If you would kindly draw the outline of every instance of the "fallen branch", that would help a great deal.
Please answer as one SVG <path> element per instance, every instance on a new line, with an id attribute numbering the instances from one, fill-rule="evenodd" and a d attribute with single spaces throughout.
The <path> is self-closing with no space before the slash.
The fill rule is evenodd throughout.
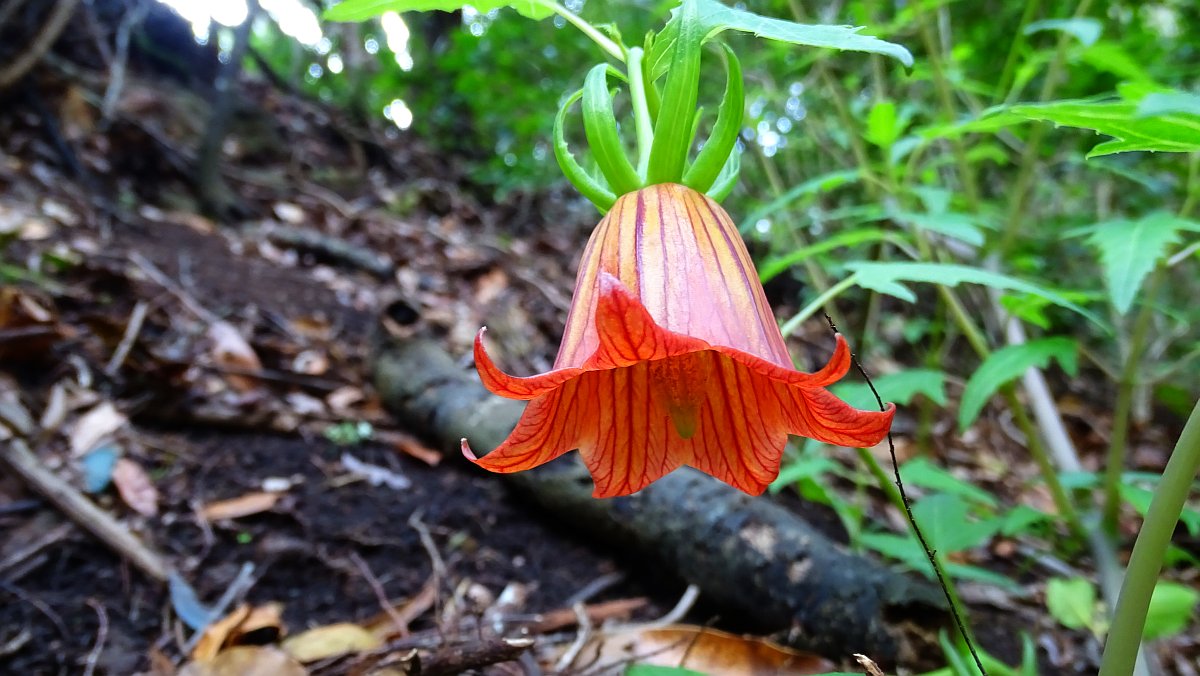
<path id="1" fill-rule="evenodd" d="M 787 640 L 796 646 L 838 656 L 860 652 L 890 663 L 919 649 L 892 618 L 946 620 L 945 604 L 936 588 L 927 581 L 896 573 L 871 560 L 847 552 L 820 534 L 795 514 L 766 499 L 752 498 L 691 469 L 678 470 L 633 496 L 601 501 L 592 498 L 589 474 L 578 461 L 560 461 L 526 472 L 505 476 L 511 485 L 579 532 L 606 541 L 629 553 L 643 554 L 701 588 L 703 597 L 773 630 L 791 629 Z M 480 447 L 495 447 L 508 435 L 522 411 L 522 403 L 498 398 L 485 391 L 473 373 L 462 370 L 437 344 L 416 340 L 383 344 L 376 355 L 375 384 L 384 402 L 394 413 L 446 447 L 457 448 L 460 437 L 468 436 Z"/>

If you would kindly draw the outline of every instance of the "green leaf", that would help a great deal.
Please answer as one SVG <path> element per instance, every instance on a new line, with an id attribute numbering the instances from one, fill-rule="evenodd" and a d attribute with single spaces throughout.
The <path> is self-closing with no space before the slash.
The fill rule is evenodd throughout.
<path id="1" fill-rule="evenodd" d="M 876 228 L 860 228 L 838 233 L 811 245 L 794 250 L 782 256 L 766 260 L 759 267 L 760 282 L 765 283 L 795 265 L 811 257 L 840 248 L 882 241 L 899 241 L 901 236 Z"/>
<path id="2" fill-rule="evenodd" d="M 323 19 L 330 21 L 360 22 L 380 15 L 389 11 L 399 12 L 412 11 L 440 11 L 449 12 L 461 9 L 468 5 L 483 13 L 499 8 L 510 7 L 525 17 L 536 20 L 544 19 L 554 14 L 552 3 L 535 0 L 474 0 L 467 2 L 452 0 L 345 0 L 326 10 L 322 15 Z"/>
<path id="3" fill-rule="evenodd" d="M 1047 583 L 1045 595 L 1049 612 L 1059 623 L 1070 629 L 1084 629 L 1093 630 L 1095 626 L 1096 590 L 1093 584 L 1086 579 L 1077 577 L 1075 578 L 1052 578 Z"/>
<path id="4" fill-rule="evenodd" d="M 1054 520 L 1051 515 L 1026 505 L 1018 505 L 1005 514 L 1002 518 L 1000 532 L 1007 536 L 1014 536 L 1028 533 L 1033 526 Z"/>
<path id="5" fill-rule="evenodd" d="M 647 185 L 681 181 L 692 141 L 691 126 L 682 122 L 692 118 L 698 98 L 701 51 L 704 29 L 698 18 L 698 0 L 685 0 L 672 18 L 677 22 L 677 39 L 671 52 L 670 68 L 663 93 L 661 107 L 654 129 L 654 134 L 647 176 Z"/>
<path id="6" fill-rule="evenodd" d="M 867 141 L 880 148 L 887 148 L 894 144 L 901 134 L 901 128 L 897 121 L 896 107 L 894 102 L 889 100 L 882 100 L 873 105 L 868 115 L 866 129 L 864 136 Z"/>
<path id="7" fill-rule="evenodd" d="M 860 170 L 836 170 L 810 179 L 792 188 L 765 205 L 751 212 L 739 225 L 739 231 L 744 234 L 750 231 L 754 224 L 763 218 L 767 218 L 788 206 L 799 198 L 833 190 L 841 186 L 858 182 L 861 178 Z"/>
<path id="8" fill-rule="evenodd" d="M 555 118 L 553 130 L 554 148 L 555 156 L 563 173 L 582 195 L 598 207 L 602 213 L 607 213 L 617 198 L 609 189 L 596 180 L 580 165 L 571 152 L 565 138 L 565 118 L 571 106 L 583 96 L 582 88 L 565 100 Z"/>
<path id="9" fill-rule="evenodd" d="M 1003 385 L 1021 376 L 1034 365 L 1044 369 L 1052 358 L 1058 361 L 1065 371 L 1073 377 L 1077 368 L 1076 356 L 1077 346 L 1073 339 L 1064 337 L 1054 337 L 1030 341 L 1019 345 L 1010 345 L 992 353 L 969 378 L 960 401 L 958 423 L 960 431 L 965 431 L 975 420 L 993 394 Z"/>
<path id="10" fill-rule="evenodd" d="M 593 158 L 616 195 L 620 196 L 642 187 L 642 180 L 627 157 L 621 142 L 615 117 L 612 98 L 607 86 L 608 66 L 604 64 L 596 64 L 585 78 L 582 102 L 585 132 Z"/>
<path id="11" fill-rule="evenodd" d="M 906 485 L 911 485 L 939 491 L 947 494 L 959 496 L 994 509 L 999 505 L 995 496 L 969 482 L 959 478 L 934 464 L 926 458 L 917 458 L 902 464 L 901 475 Z"/>
<path id="12" fill-rule="evenodd" d="M 1031 22 L 1024 29 L 1024 34 L 1029 35 L 1042 31 L 1054 31 L 1066 33 L 1076 38 L 1085 46 L 1089 47 L 1096 43 L 1102 32 L 1102 24 L 1097 19 L 1086 17 L 1076 17 L 1067 19 L 1050 19 Z"/>
<path id="13" fill-rule="evenodd" d="M 1099 250 L 1110 298 L 1118 312 L 1123 315 L 1131 308 L 1145 278 L 1168 253 L 1171 246 L 1180 242 L 1179 230 L 1200 231 L 1200 222 L 1187 220 L 1166 212 L 1155 212 L 1135 221 L 1120 219 L 1098 224 L 1093 231 L 1088 241 Z"/>
<path id="14" fill-rule="evenodd" d="M 1146 641 L 1174 635 L 1182 631 L 1190 621 L 1198 601 L 1200 601 L 1200 592 L 1188 586 L 1168 581 L 1160 581 L 1155 586 L 1147 613 L 1143 635 Z"/>
<path id="15" fill-rule="evenodd" d="M 779 19 L 763 17 L 748 11 L 729 7 L 715 0 L 698 0 L 698 14 L 704 41 L 710 40 L 725 30 L 733 30 L 750 33 L 760 37 L 800 45 L 883 54 L 897 59 L 907 67 L 912 67 L 913 61 L 911 53 L 902 46 L 859 33 L 862 27 L 826 25 L 805 25 Z M 650 57 L 651 71 L 655 79 L 665 71 L 674 43 L 678 39 L 680 14 L 677 8 L 671 18 L 656 38 Z"/>
<path id="16" fill-rule="evenodd" d="M 741 66 L 733 50 L 722 43 L 727 77 L 726 88 L 719 107 L 717 119 L 711 133 L 692 164 L 685 172 L 683 181 L 686 186 L 704 193 L 712 187 L 735 147 L 741 130 L 745 103 L 744 85 Z"/>
<path id="17" fill-rule="evenodd" d="M 920 500 L 912 509 L 913 514 L 931 547 L 941 554 L 963 551 L 980 545 L 991 539 L 999 530 L 999 521 L 994 519 L 971 519 L 968 504 L 959 496 L 947 493 L 939 493 Z"/>
<path id="18" fill-rule="evenodd" d="M 945 382 L 945 373 L 930 369 L 910 369 L 876 377 L 872 380 L 883 401 L 907 405 L 918 395 L 924 395 L 939 406 L 946 405 Z M 842 381 L 832 388 L 833 392 L 852 405 L 862 409 L 873 410 L 879 407 L 867 384 L 846 382 Z"/>
<path id="19" fill-rule="evenodd" d="M 984 235 L 978 226 L 978 219 L 969 215 L 951 212 L 945 213 L 924 213 L 902 212 L 893 215 L 894 219 L 903 223 L 909 223 L 918 228 L 938 233 L 964 242 L 974 246 L 982 246 L 984 242 Z"/>
<path id="20" fill-rule="evenodd" d="M 1200 115 L 1180 113 L 1167 113 L 1150 117 L 1140 117 L 1137 103 L 1126 101 L 1099 102 L 1080 100 L 1068 100 L 1036 105 L 1019 105 L 1011 108 L 1011 113 L 1032 119 L 1052 122 L 1057 126 L 1065 126 L 1092 130 L 1116 138 L 1096 146 L 1087 154 L 1088 158 L 1121 152 L 1136 151 L 1191 152 L 1200 150 Z"/>
<path id="21" fill-rule="evenodd" d="M 961 283 L 973 283 L 999 289 L 1020 291 L 1037 295 L 1059 306 L 1073 311 L 1087 318 L 1107 333 L 1111 332 L 1107 325 L 1095 314 L 1068 300 L 1059 294 L 1025 281 L 979 268 L 957 264 L 918 262 L 889 262 L 855 261 L 847 264 L 848 268 L 856 273 L 857 286 L 896 297 L 909 302 L 916 302 L 916 295 L 901 282 L 922 282 L 940 284 L 953 287 Z"/>

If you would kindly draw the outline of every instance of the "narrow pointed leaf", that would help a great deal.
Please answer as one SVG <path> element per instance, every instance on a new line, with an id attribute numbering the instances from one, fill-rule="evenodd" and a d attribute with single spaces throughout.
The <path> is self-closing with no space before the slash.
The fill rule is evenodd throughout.
<path id="1" fill-rule="evenodd" d="M 744 85 L 740 63 L 732 49 L 722 43 L 726 59 L 725 63 L 727 78 L 726 89 L 719 107 L 717 119 L 710 136 L 698 154 L 694 162 L 687 170 L 684 176 L 684 184 L 700 192 L 706 191 L 713 186 L 734 150 L 739 135 L 744 114 L 745 98 Z"/>
<path id="2" fill-rule="evenodd" d="M 698 17 L 706 42 L 727 29 L 750 33 L 760 37 L 800 45 L 882 54 L 895 58 L 907 67 L 912 67 L 913 61 L 911 53 L 903 46 L 858 33 L 863 28 L 840 25 L 806 25 L 774 18 L 764 17 L 745 10 L 731 8 L 715 0 L 698 0 Z M 668 23 L 656 38 L 651 57 L 652 73 L 657 77 L 666 71 L 675 40 L 679 38 L 680 12 L 677 8 Z"/>
<path id="3" fill-rule="evenodd" d="M 692 126 L 680 122 L 691 119 L 697 104 L 700 66 L 701 28 L 697 19 L 696 0 L 685 0 L 678 13 L 680 20 L 680 39 L 676 40 L 659 115 L 655 125 L 647 181 L 648 185 L 681 181 L 692 139 Z"/>
<path id="4" fill-rule="evenodd" d="M 613 110 L 613 101 L 607 85 L 608 65 L 598 64 L 590 70 L 586 77 L 583 92 L 583 110 L 585 131 L 593 157 L 609 184 L 617 195 L 629 193 L 641 187 L 642 181 L 626 155 L 618 133 L 617 123 Z"/>
<path id="5" fill-rule="evenodd" d="M 582 88 L 564 102 L 556 116 L 553 131 L 555 156 L 563 173 L 582 195 L 598 207 L 603 214 L 610 209 L 616 198 L 612 191 L 591 176 L 577 161 L 568 146 L 565 137 L 565 118 L 571 106 L 583 96 Z"/>

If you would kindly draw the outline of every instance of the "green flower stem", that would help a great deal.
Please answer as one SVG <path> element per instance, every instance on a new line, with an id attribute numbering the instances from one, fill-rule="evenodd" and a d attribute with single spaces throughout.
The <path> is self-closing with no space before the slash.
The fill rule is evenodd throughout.
<path id="1" fill-rule="evenodd" d="M 646 177 L 654 135 L 653 126 L 643 74 L 643 59 L 644 53 L 641 48 L 635 47 L 628 50 L 627 71 L 634 117 L 637 148 L 637 160 L 636 171 L 642 177 Z"/>
<path id="2" fill-rule="evenodd" d="M 1103 655 L 1099 676 L 1124 676 L 1133 670 L 1143 632 L 1150 600 L 1169 544 L 1194 478 L 1200 470 L 1200 401 L 1198 401 L 1189 418 L 1168 462 L 1136 540 L 1116 607 Z"/>
<path id="3" fill-rule="evenodd" d="M 1031 22 L 1036 11 L 1041 4 L 1038 0 L 1026 0 L 1025 6 L 1017 26 L 1021 28 L 1016 31 L 999 78 L 997 82 L 997 86 L 993 100 L 993 104 L 999 104 L 1005 99 L 1015 71 L 1019 54 L 1027 41 L 1025 32 L 1023 28 Z"/>
<path id="4" fill-rule="evenodd" d="M 821 309 L 827 303 L 857 283 L 858 279 L 857 273 L 854 273 L 827 289 L 781 326 L 781 332 L 785 338 L 794 331 L 805 321 Z"/>
<path id="5" fill-rule="evenodd" d="M 573 25 L 593 41 L 604 51 L 618 61 L 622 63 L 626 61 L 625 51 L 617 43 L 610 39 L 589 23 L 559 3 L 548 0 L 535 0 L 538 4 L 551 10 Z"/>
<path id="6" fill-rule="evenodd" d="M 955 120 L 956 115 L 950 83 L 944 71 L 941 52 L 932 25 L 932 11 L 922 12 L 919 26 L 921 35 L 926 47 L 927 57 L 932 73 L 932 78 L 945 121 L 950 124 Z M 973 166 L 967 158 L 965 147 L 961 136 L 956 136 L 950 142 L 957 166 L 960 180 L 966 200 L 975 213 L 981 212 L 977 178 Z"/>
<path id="7" fill-rule="evenodd" d="M 1144 348 L 1154 316 L 1153 300 L 1164 276 L 1165 268 L 1160 265 L 1154 272 L 1133 326 L 1132 333 L 1117 386 L 1117 396 L 1113 413 L 1113 424 L 1105 468 L 1104 495 L 1105 499 L 1102 522 L 1103 527 L 1110 535 L 1117 532 L 1121 501 L 1120 480 L 1125 464 L 1129 425 L 1135 389 L 1139 383 L 1139 376 Z"/>

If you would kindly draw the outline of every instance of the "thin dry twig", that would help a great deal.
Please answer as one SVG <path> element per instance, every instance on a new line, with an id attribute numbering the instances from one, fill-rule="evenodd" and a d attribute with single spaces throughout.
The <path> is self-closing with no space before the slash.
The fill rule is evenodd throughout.
<path id="1" fill-rule="evenodd" d="M 105 643 L 107 638 L 109 623 L 107 612 L 102 603 L 90 598 L 85 602 L 96 611 L 99 625 L 98 626 L 95 644 L 86 659 L 83 676 L 93 676 Z"/>
<path id="2" fill-rule="evenodd" d="M 583 603 L 576 603 L 573 608 L 577 623 L 577 629 L 576 638 L 555 665 L 555 672 L 564 673 L 571 668 L 581 652 L 591 638 L 592 634 L 592 624 Z"/>
<path id="3" fill-rule="evenodd" d="M 135 305 L 132 311 L 122 338 L 112 356 L 104 369 L 104 373 L 110 377 L 116 374 L 126 359 L 140 333 L 148 312 L 149 306 L 147 302 L 139 300 Z"/>
<path id="4" fill-rule="evenodd" d="M 391 618 L 396 629 L 400 636 L 408 635 L 409 631 L 407 622 L 400 616 L 388 598 L 382 584 L 370 569 L 366 561 L 356 552 L 352 551 L 349 556 L 350 560 L 355 564 L 372 590 L 382 610 Z"/>
<path id="5" fill-rule="evenodd" d="M 58 38 L 77 7 L 79 0 L 59 0 L 39 31 L 23 52 L 10 61 L 4 68 L 0 69 L 0 90 L 4 90 L 25 76 L 37 63 Z"/>
<path id="6" fill-rule="evenodd" d="M 169 277 L 151 261 L 138 252 L 131 252 L 128 257 L 144 274 L 178 299 L 189 311 L 210 324 L 221 321 L 217 315 L 208 310 L 176 282 Z"/>
<path id="7" fill-rule="evenodd" d="M 49 470 L 45 469 L 23 440 L 13 438 L 0 453 L 0 460 L 6 465 L 31 488 L 45 497 L 67 516 L 126 559 L 152 579 L 165 583 L 169 575 L 170 567 L 161 556 L 139 540 L 123 525 Z"/>

